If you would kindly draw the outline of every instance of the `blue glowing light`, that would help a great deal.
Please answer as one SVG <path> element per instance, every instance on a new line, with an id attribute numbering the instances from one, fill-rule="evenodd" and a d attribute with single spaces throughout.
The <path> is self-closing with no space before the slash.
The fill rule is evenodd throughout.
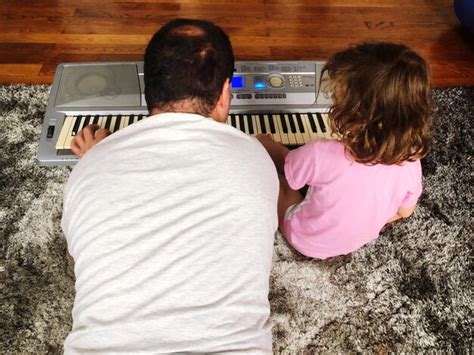
<path id="1" fill-rule="evenodd" d="M 256 90 L 257 89 L 264 89 L 265 87 L 265 83 L 261 82 L 255 82 L 254 86 Z"/>
<path id="2" fill-rule="evenodd" d="M 244 81 L 243 77 L 239 76 L 233 76 L 232 79 L 231 83 L 231 87 L 234 89 L 240 89 L 244 88 Z"/>

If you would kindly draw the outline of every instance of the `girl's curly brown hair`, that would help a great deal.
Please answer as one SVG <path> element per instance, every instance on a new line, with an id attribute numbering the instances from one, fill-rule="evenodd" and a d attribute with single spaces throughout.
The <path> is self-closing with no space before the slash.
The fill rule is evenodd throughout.
<path id="1" fill-rule="evenodd" d="M 433 106 L 431 98 L 431 87 L 429 69 L 424 59 L 405 45 L 381 42 L 383 43 L 364 43 L 335 54 L 326 64 L 321 77 L 327 72 L 333 88 L 333 104 L 330 110 L 329 117 L 331 128 L 337 135 L 355 161 L 367 164 L 399 164 L 405 161 L 413 161 L 425 157 L 428 150 Z"/>

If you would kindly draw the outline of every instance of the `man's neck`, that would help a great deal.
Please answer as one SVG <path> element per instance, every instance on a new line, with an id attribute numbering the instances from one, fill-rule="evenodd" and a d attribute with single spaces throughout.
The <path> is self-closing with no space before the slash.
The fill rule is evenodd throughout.
<path id="1" fill-rule="evenodd" d="M 177 102 L 165 107 L 155 107 L 150 111 L 150 115 L 155 115 L 163 113 L 182 113 L 197 114 L 206 117 L 208 117 L 214 120 L 219 121 L 219 119 L 215 117 L 214 111 L 209 114 L 202 113 L 198 108 L 195 102 L 191 100 L 184 100 Z"/>

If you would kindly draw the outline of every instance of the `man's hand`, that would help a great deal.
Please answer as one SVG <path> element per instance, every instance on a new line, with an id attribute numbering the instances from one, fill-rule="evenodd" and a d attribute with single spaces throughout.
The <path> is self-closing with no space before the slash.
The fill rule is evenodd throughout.
<path id="1" fill-rule="evenodd" d="M 80 158 L 89 150 L 95 145 L 112 133 L 108 130 L 100 127 L 94 124 L 90 124 L 80 131 L 77 134 L 74 138 L 71 143 L 71 149 L 75 155 Z"/>

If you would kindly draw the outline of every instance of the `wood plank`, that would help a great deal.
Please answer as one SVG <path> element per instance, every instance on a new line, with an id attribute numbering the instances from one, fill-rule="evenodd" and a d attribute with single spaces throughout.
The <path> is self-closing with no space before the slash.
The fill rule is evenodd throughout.
<path id="1" fill-rule="evenodd" d="M 161 25 L 176 17 L 186 17 L 208 19 L 223 27 L 230 36 L 237 60 L 287 60 L 324 59 L 347 46 L 364 41 L 389 41 L 405 43 L 425 57 L 431 66 L 435 85 L 474 85 L 474 36 L 461 29 L 453 10 L 452 0 L 317 0 L 108 0 L 77 0 L 73 2 L 69 0 L 39 0 L 24 2 L 13 0 L 3 0 L 0 4 L 0 65 L 9 65 L 0 75 L 2 81 L 18 82 L 18 78 L 32 83 L 52 81 L 58 63 L 75 61 L 128 60 L 142 60 L 144 50 L 150 38 Z"/>

